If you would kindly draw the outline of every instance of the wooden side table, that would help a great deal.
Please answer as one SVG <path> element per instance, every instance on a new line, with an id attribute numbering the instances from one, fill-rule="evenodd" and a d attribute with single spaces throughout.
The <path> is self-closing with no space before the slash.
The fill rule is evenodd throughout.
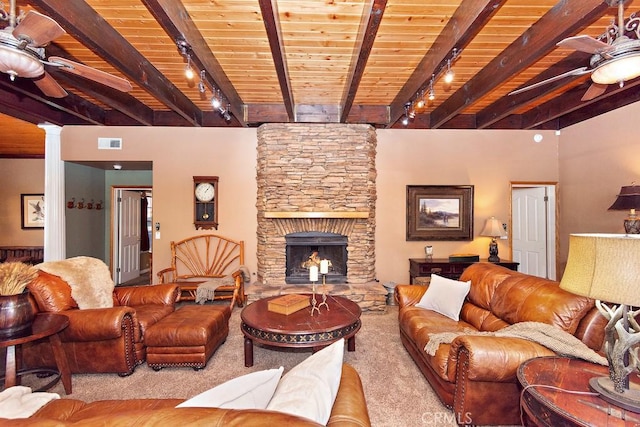
<path id="1" fill-rule="evenodd" d="M 410 284 L 414 284 L 414 278 L 428 276 L 434 273 L 444 277 L 457 280 L 462 274 L 467 267 L 475 263 L 472 261 L 452 261 L 444 258 L 436 259 L 417 258 L 419 259 L 409 259 L 410 267 Z M 502 260 L 494 264 L 517 271 L 519 263 L 508 260 Z M 479 261 L 482 262 L 488 262 L 486 258 Z"/>
<path id="2" fill-rule="evenodd" d="M 567 426 L 640 426 L 640 415 L 620 408 L 603 400 L 589 389 L 589 380 L 593 377 L 608 376 L 608 368 L 578 359 L 558 357 L 541 357 L 528 360 L 519 366 L 517 376 L 519 381 L 525 389 L 522 395 L 521 406 L 525 414 L 525 425 L 554 427 Z M 637 374 L 632 374 L 631 381 L 640 387 L 640 380 Z M 574 390 L 584 394 L 569 393 L 561 390 Z"/>
<path id="3" fill-rule="evenodd" d="M 71 374 L 66 356 L 60 339 L 58 333 L 64 329 L 69 325 L 69 321 L 66 315 L 50 313 L 41 313 L 36 315 L 29 335 L 12 338 L 6 338 L 0 339 L 0 348 L 6 348 L 6 359 L 4 383 L 4 389 L 20 384 L 20 377 L 24 375 L 41 373 L 52 374 L 56 375 L 53 380 L 46 385 L 39 389 L 33 391 L 43 391 L 53 386 L 57 381 L 62 380 L 64 388 L 66 394 L 72 394 L 72 389 Z M 20 366 L 21 362 L 21 352 L 20 345 L 47 337 L 51 345 L 58 371 L 49 369 L 38 369 L 22 370 Z"/>

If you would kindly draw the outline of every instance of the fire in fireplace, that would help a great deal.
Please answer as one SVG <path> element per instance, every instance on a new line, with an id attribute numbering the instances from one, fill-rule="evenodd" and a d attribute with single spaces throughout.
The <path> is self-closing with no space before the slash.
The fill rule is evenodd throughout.
<path id="1" fill-rule="evenodd" d="M 320 260 L 329 260 L 329 268 L 325 278 L 327 283 L 346 283 L 347 269 L 347 237 L 336 233 L 316 232 L 301 232 L 285 235 L 286 247 L 286 271 L 285 282 L 289 284 L 309 284 L 309 266 L 314 265 L 319 265 Z"/>

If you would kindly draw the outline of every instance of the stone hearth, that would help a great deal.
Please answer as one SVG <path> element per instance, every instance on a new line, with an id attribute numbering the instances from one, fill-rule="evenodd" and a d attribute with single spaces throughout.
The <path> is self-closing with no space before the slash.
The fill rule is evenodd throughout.
<path id="1" fill-rule="evenodd" d="M 346 282 L 327 285 L 328 293 L 345 296 L 357 302 L 364 311 L 385 311 L 386 291 L 376 280 L 375 265 L 376 139 L 375 129 L 368 125 L 330 124 L 265 124 L 258 129 L 257 204 L 258 221 L 257 240 L 257 281 L 246 288 L 249 302 L 267 296 L 311 290 L 311 284 L 286 284 L 286 235 L 294 233 L 323 232 L 345 236 L 347 240 L 347 265 Z"/>

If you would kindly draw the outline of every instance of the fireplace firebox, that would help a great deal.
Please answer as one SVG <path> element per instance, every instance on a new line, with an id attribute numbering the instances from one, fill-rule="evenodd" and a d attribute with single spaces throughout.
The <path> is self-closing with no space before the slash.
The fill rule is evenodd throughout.
<path id="1" fill-rule="evenodd" d="M 286 271 L 285 282 L 289 284 L 309 284 L 309 266 L 318 265 L 320 260 L 329 260 L 329 268 L 325 278 L 327 284 L 347 283 L 347 249 L 348 237 L 339 234 L 322 232 L 301 232 L 285 235 L 286 247 Z M 319 283 L 323 280 L 320 274 Z"/>

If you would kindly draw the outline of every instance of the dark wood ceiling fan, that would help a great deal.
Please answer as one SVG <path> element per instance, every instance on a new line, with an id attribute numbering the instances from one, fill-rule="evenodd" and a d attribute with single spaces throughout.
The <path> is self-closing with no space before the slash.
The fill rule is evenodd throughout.
<path id="1" fill-rule="evenodd" d="M 509 95 L 514 95 L 572 76 L 576 77 L 587 74 L 591 74 L 592 83 L 581 99 L 587 101 L 595 98 L 604 93 L 610 84 L 618 84 L 621 88 L 625 82 L 640 76 L 640 19 L 633 14 L 625 26 L 624 16 L 624 4 L 626 0 L 606 0 L 607 4 L 612 7 L 617 6 L 618 10 L 617 22 L 610 25 L 602 36 L 596 38 L 586 35 L 580 35 L 566 38 L 557 43 L 558 47 L 568 48 L 591 54 L 589 65 L 572 70 L 510 92 Z M 634 37 L 628 37 L 628 33 Z"/>
<path id="2" fill-rule="evenodd" d="M 45 58 L 45 46 L 67 32 L 54 20 L 33 10 L 27 12 L 24 16 L 16 14 L 16 0 L 11 0 L 9 13 L 0 9 L 0 19 L 9 22 L 7 26 L 0 30 L 0 71 L 8 74 L 12 82 L 17 78 L 31 78 L 37 86 L 45 95 L 56 98 L 61 98 L 67 95 L 66 90 L 45 70 L 45 66 L 55 67 L 63 71 L 83 77 L 124 92 L 132 90 L 131 83 L 127 80 L 77 62 L 55 56 Z"/>

